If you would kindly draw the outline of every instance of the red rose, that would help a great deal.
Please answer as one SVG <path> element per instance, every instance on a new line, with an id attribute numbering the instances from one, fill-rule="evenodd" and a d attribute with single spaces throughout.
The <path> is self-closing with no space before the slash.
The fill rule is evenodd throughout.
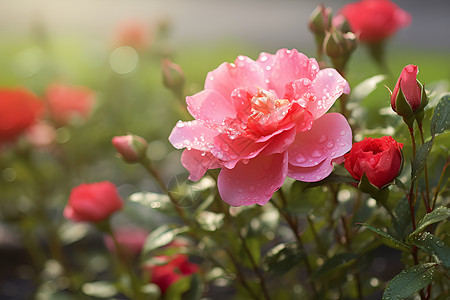
<path id="1" fill-rule="evenodd" d="M 414 65 L 408 65 L 404 67 L 401 73 L 391 96 L 391 105 L 393 110 L 399 113 L 396 108 L 396 101 L 400 90 L 401 90 L 406 101 L 411 108 L 412 112 L 416 112 L 419 108 L 421 103 L 422 95 L 422 88 L 421 84 L 417 81 L 418 67 Z"/>
<path id="2" fill-rule="evenodd" d="M 168 289 L 171 284 L 177 281 L 181 278 L 197 272 L 198 268 L 196 264 L 190 262 L 186 255 L 177 253 L 169 256 L 165 255 L 157 256 L 153 258 L 154 263 L 149 264 L 145 265 L 145 269 L 150 272 L 151 276 L 151 282 L 159 286 L 163 294 Z"/>
<path id="3" fill-rule="evenodd" d="M 76 117 L 87 118 L 87 117 L 91 111 L 94 101 L 94 93 L 86 87 L 78 86 L 72 86 L 61 84 L 56 84 L 56 83 L 49 86 L 46 91 L 46 97 L 51 117 L 54 121 L 61 125 L 64 125 L 70 122 L 72 118 Z"/>
<path id="4" fill-rule="evenodd" d="M 89 184 L 82 184 L 72 189 L 68 203 L 64 210 L 64 216 L 67 218 L 77 222 L 83 221 L 98 222 L 102 221 L 116 211 L 121 209 L 123 205 L 123 201 L 118 193 L 116 186 L 110 182 L 106 181 Z"/>
<path id="5" fill-rule="evenodd" d="M 345 167 L 352 176 L 357 180 L 360 180 L 364 173 L 367 177 L 370 183 L 379 188 L 381 188 L 397 177 L 401 169 L 403 157 L 401 150 L 403 144 L 397 142 L 390 136 L 386 136 L 376 139 L 370 138 L 366 138 L 360 142 L 353 144 L 352 148 L 349 153 L 345 154 Z"/>
<path id="6" fill-rule="evenodd" d="M 42 111 L 43 106 L 40 100 L 28 90 L 21 88 L 16 89 L 0 89 L 0 144 L 13 141 L 27 129 L 32 125 L 35 124 Z"/>
<path id="7" fill-rule="evenodd" d="M 138 257 L 143 247 L 148 234 L 148 232 L 144 230 L 137 227 L 123 227 L 113 231 L 116 239 L 119 246 L 119 251 L 118 255 L 123 259 L 126 260 Z M 104 239 L 107 248 L 112 252 L 118 253 L 114 243 L 112 237 L 108 235 Z"/>
<path id="8" fill-rule="evenodd" d="M 395 4 L 388 0 L 364 0 L 348 4 L 343 7 L 339 13 L 347 19 L 354 33 L 359 34 L 359 39 L 364 42 L 375 43 L 385 39 L 391 36 L 399 29 L 406 26 L 411 22 L 411 18 L 410 14 L 400 8 Z"/>

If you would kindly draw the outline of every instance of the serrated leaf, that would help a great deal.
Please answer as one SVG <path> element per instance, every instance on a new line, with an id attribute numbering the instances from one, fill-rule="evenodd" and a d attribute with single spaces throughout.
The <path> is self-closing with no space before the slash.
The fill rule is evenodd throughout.
<path id="1" fill-rule="evenodd" d="M 376 75 L 374 76 L 369 78 L 363 81 L 354 87 L 350 96 L 350 101 L 353 102 L 359 102 L 365 98 L 376 89 L 377 85 L 385 79 L 387 77 L 384 75 Z"/>
<path id="2" fill-rule="evenodd" d="M 166 245 L 173 241 L 177 235 L 188 231 L 188 228 L 184 227 L 180 228 L 172 228 L 167 225 L 162 225 L 153 231 L 149 234 L 146 240 L 143 248 L 142 255 L 146 255 L 151 251 L 158 248 Z"/>
<path id="3" fill-rule="evenodd" d="M 409 203 L 406 197 L 407 196 L 403 196 L 397 203 L 395 208 L 394 208 L 392 221 L 395 234 L 395 238 L 399 240 L 404 240 L 412 231 L 412 226 L 410 210 Z"/>
<path id="4" fill-rule="evenodd" d="M 401 272 L 390 281 L 383 294 L 382 299 L 385 300 L 391 300 L 404 299 L 414 294 L 427 286 L 433 282 L 434 276 L 435 263 L 426 263 L 428 264 L 417 265 L 409 269 L 405 270 Z"/>
<path id="5" fill-rule="evenodd" d="M 433 136 L 439 134 L 443 132 L 449 128 L 450 111 L 450 94 L 447 94 L 442 97 L 439 102 L 436 106 L 434 110 L 433 116 L 431 120 L 431 124 L 430 129 L 431 129 L 431 133 Z"/>
<path id="6" fill-rule="evenodd" d="M 372 226 L 366 223 L 358 223 L 361 225 L 378 234 L 387 239 L 392 243 L 393 243 L 393 246 L 398 249 L 403 250 L 409 251 L 409 247 L 404 243 L 396 239 L 387 233 L 382 230 Z"/>
<path id="7" fill-rule="evenodd" d="M 342 253 L 334 256 L 325 262 L 317 271 L 312 274 L 311 279 L 315 280 L 327 274 L 332 271 L 340 269 L 348 266 L 355 262 L 358 257 L 358 255 L 354 253 Z"/>
<path id="8" fill-rule="evenodd" d="M 418 233 L 422 231 L 431 224 L 439 222 L 446 219 L 450 217 L 450 209 L 445 207 L 439 207 L 437 208 L 431 212 L 426 214 L 418 223 L 415 231 L 411 233 L 411 236 Z"/>
<path id="9" fill-rule="evenodd" d="M 447 269 L 450 269 L 450 247 L 446 245 L 442 240 L 428 232 L 424 232 L 418 235 L 412 237 L 412 241 L 415 245 L 430 255 L 431 255 Z"/>
<path id="10" fill-rule="evenodd" d="M 109 299 L 118 293 L 118 292 L 115 286 L 111 282 L 105 281 L 98 281 L 94 282 L 90 282 L 83 284 L 82 289 L 83 293 L 89 296 L 100 298 L 107 298 Z"/>
<path id="11" fill-rule="evenodd" d="M 419 149 L 413 161 L 411 171 L 412 181 L 417 179 L 421 173 L 424 168 L 433 145 L 434 140 L 432 137 L 432 139 L 423 144 Z"/>
<path id="12" fill-rule="evenodd" d="M 265 258 L 264 264 L 267 271 L 271 271 L 278 275 L 281 275 L 287 272 L 300 263 L 305 257 L 305 253 L 298 249 L 297 243 L 281 243 L 276 246 L 268 251 Z"/>

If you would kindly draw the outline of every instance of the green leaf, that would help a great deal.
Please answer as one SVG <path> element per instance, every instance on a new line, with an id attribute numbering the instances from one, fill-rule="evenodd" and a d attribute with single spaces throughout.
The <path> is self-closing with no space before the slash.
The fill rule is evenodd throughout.
<path id="1" fill-rule="evenodd" d="M 166 245 L 173 241 L 177 235 L 188 231 L 188 227 L 176 228 L 172 228 L 167 225 L 162 225 L 153 231 L 149 234 L 146 240 L 143 248 L 142 255 L 146 255 L 151 251 L 158 248 Z"/>
<path id="2" fill-rule="evenodd" d="M 396 239 L 387 233 L 382 230 L 372 226 L 366 223 L 359 223 L 359 225 L 361 225 L 380 235 L 385 238 L 389 240 L 394 245 L 390 244 L 391 245 L 395 247 L 393 248 L 397 248 L 397 249 L 409 251 L 410 250 L 408 246 L 404 243 Z"/>
<path id="3" fill-rule="evenodd" d="M 106 281 L 97 281 L 95 282 L 90 282 L 83 284 L 82 289 L 83 293 L 84 293 L 89 296 L 100 298 L 106 298 L 110 299 L 111 298 L 119 292 L 117 290 L 113 283 Z"/>
<path id="4" fill-rule="evenodd" d="M 409 269 L 404 270 L 391 280 L 384 292 L 382 298 L 384 300 L 391 300 L 404 299 L 414 294 L 427 286 L 433 282 L 434 272 L 436 264 L 434 263 L 426 263 L 428 264 L 417 265 Z"/>
<path id="5" fill-rule="evenodd" d="M 182 298 L 183 293 L 187 292 L 190 289 L 191 285 L 191 276 L 185 276 L 172 283 L 165 292 L 164 295 L 165 299 L 177 300 L 181 300 Z"/>
<path id="6" fill-rule="evenodd" d="M 309 189 L 309 188 L 313 188 L 319 186 L 337 183 L 358 183 L 355 179 L 349 176 L 345 176 L 336 174 L 332 172 L 329 176 L 317 182 L 313 182 L 308 184 L 306 188 Z"/>
<path id="7" fill-rule="evenodd" d="M 424 168 L 425 165 L 427 161 L 428 156 L 430 153 L 433 145 L 434 139 L 433 137 L 432 139 L 423 144 L 419 149 L 415 158 L 412 164 L 411 177 L 412 175 L 412 181 L 417 179 Z"/>
<path id="8" fill-rule="evenodd" d="M 332 271 L 336 270 L 349 266 L 355 262 L 358 257 L 358 255 L 354 253 L 342 253 L 334 256 L 328 260 L 318 269 L 312 274 L 311 279 L 315 280 L 327 274 Z"/>
<path id="9" fill-rule="evenodd" d="M 415 245 L 427 253 L 432 256 L 447 269 L 450 269 L 450 247 L 446 245 L 442 240 L 428 232 L 423 232 L 423 233 L 413 236 L 412 241 Z"/>
<path id="10" fill-rule="evenodd" d="M 138 192 L 129 196 L 128 200 L 132 202 L 137 203 L 144 206 L 149 207 L 156 209 L 165 210 L 169 208 L 171 208 L 172 204 L 170 201 L 169 197 L 167 195 L 151 192 Z"/>
<path id="11" fill-rule="evenodd" d="M 196 215 L 196 219 L 200 227 L 201 228 L 206 231 L 214 231 L 218 229 L 223 225 L 224 215 L 223 213 L 216 213 L 208 211 L 202 211 Z"/>
<path id="12" fill-rule="evenodd" d="M 291 242 L 293 243 L 281 243 L 277 245 L 273 248 L 268 251 L 266 255 L 264 263 L 265 266 L 265 270 L 273 272 L 278 275 L 281 275 L 287 272 L 300 263 L 305 257 L 305 253 L 298 249 L 297 243 Z"/>
<path id="13" fill-rule="evenodd" d="M 360 102 L 376 89 L 377 85 L 384 80 L 385 80 L 386 76 L 384 75 L 376 75 L 374 76 L 369 78 L 363 81 L 353 88 L 352 87 L 352 92 L 350 96 L 350 101 L 353 102 Z"/>
<path id="14" fill-rule="evenodd" d="M 439 102 L 436 106 L 434 110 L 433 116 L 431 121 L 431 125 L 430 127 L 432 136 L 439 134 L 443 132 L 449 128 L 450 111 L 450 94 L 446 94 L 441 98 Z"/>
<path id="15" fill-rule="evenodd" d="M 418 223 L 415 231 L 411 233 L 410 237 L 411 236 L 418 233 L 422 231 L 427 227 L 432 224 L 445 220 L 450 217 L 450 209 L 445 207 L 439 207 L 437 208 L 431 212 L 425 215 Z"/>
<path id="16" fill-rule="evenodd" d="M 399 240 L 404 240 L 412 231 L 412 226 L 410 210 L 409 203 L 406 196 L 404 196 L 399 200 L 398 200 L 393 212 L 393 216 L 392 220 L 394 232 L 395 232 L 394 237 Z"/>

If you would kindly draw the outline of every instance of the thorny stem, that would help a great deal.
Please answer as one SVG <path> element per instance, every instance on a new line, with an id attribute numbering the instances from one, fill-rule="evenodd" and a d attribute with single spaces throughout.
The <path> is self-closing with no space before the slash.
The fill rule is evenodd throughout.
<path id="1" fill-rule="evenodd" d="M 283 203 L 283 207 L 280 207 L 275 201 L 271 201 L 272 205 L 274 205 L 284 218 L 293 232 L 298 246 L 301 251 L 306 252 L 301 236 L 298 229 L 298 219 L 294 216 L 292 216 L 284 210 L 284 207 L 287 203 L 286 198 L 280 187 L 278 192 Z M 312 269 L 307 256 L 306 256 L 304 261 L 308 277 L 311 277 Z M 317 298 L 318 294 L 316 287 L 312 281 L 310 281 L 310 285 L 311 289 Z"/>
<path id="2" fill-rule="evenodd" d="M 439 193 L 440 189 L 444 176 L 446 169 L 448 166 L 450 162 L 450 156 L 448 156 L 440 177 L 438 184 L 436 188 L 436 190 L 433 197 L 433 203 L 431 209 L 434 210 L 436 202 L 437 197 Z"/>
<path id="3" fill-rule="evenodd" d="M 426 193 L 426 200 L 427 204 L 426 207 L 430 208 L 430 201 L 429 192 L 430 190 L 429 185 L 428 172 L 427 168 L 427 164 L 425 161 L 424 170 L 425 177 Z M 423 128 L 422 124 L 419 124 L 419 130 L 421 138 L 422 146 L 425 142 L 424 141 Z M 428 211 L 426 212 L 431 212 L 429 211 Z M 424 201 L 425 203 L 425 198 Z"/>
<path id="4" fill-rule="evenodd" d="M 168 196 L 174 207 L 180 217 L 184 222 L 186 225 L 190 225 L 190 221 L 186 216 L 184 211 L 179 205 L 177 201 L 173 195 L 168 189 L 161 178 L 159 174 L 153 166 L 150 160 L 145 156 L 141 161 L 141 163 L 146 169 L 153 177 L 160 187 L 163 192 Z"/>
<path id="5" fill-rule="evenodd" d="M 238 230 L 238 234 L 243 246 L 244 250 L 248 256 L 252 265 L 253 269 L 255 273 L 258 277 L 259 278 L 263 294 L 265 299 L 269 300 L 271 299 L 267 289 L 266 283 L 263 272 L 261 270 L 257 264 L 247 244 L 245 239 Z"/>
<path id="6" fill-rule="evenodd" d="M 256 300 L 260 300 L 260 298 L 252 289 L 244 278 L 245 278 L 245 275 L 243 274 L 239 264 L 236 260 L 234 256 L 230 251 L 229 249 L 225 248 L 226 253 L 227 253 L 231 260 L 236 270 L 237 276 L 237 277 L 241 284 L 247 291 L 252 298 Z"/>
<path id="7" fill-rule="evenodd" d="M 117 271 L 119 275 L 126 274 L 130 281 L 132 289 L 131 294 L 132 292 L 133 299 L 145 299 L 144 296 L 140 290 L 140 284 L 137 279 L 136 275 L 128 264 L 121 260 L 121 254 L 122 248 L 117 239 L 109 223 L 109 220 L 106 220 L 105 229 L 106 233 L 109 234 L 114 244 L 115 254 L 112 255 L 114 259 L 116 266 Z"/>
<path id="8" fill-rule="evenodd" d="M 413 230 L 417 229 L 416 228 L 415 216 L 414 209 L 415 204 L 414 187 L 414 182 L 412 179 L 411 184 L 410 191 L 408 197 L 409 204 L 412 221 Z M 413 160 L 416 156 L 416 145 L 414 135 L 414 129 L 412 126 L 408 128 L 410 133 L 412 145 L 413 153 Z"/>
<path id="9" fill-rule="evenodd" d="M 345 216 L 344 215 L 340 218 L 344 232 L 345 242 L 345 246 L 350 253 L 352 251 L 351 242 L 351 236 L 347 225 L 347 221 Z M 358 299 L 363 299 L 363 295 L 361 281 L 359 272 L 356 268 L 353 273 L 354 273 L 355 281 L 356 286 L 358 295 Z M 329 187 L 332 192 L 333 196 L 333 201 L 335 205 L 335 208 L 338 204 L 338 198 L 339 188 L 338 186 L 335 190 L 331 184 Z"/>

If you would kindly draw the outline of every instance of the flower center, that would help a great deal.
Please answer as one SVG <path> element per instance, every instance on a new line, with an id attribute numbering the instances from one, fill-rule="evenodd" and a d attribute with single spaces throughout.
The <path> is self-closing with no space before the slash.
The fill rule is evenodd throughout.
<path id="1" fill-rule="evenodd" d="M 290 103 L 288 99 L 276 99 L 273 94 L 265 90 L 259 88 L 256 94 L 251 100 L 251 110 L 252 114 L 255 113 L 261 113 L 265 115 L 271 114 L 281 107 L 286 105 Z"/>

